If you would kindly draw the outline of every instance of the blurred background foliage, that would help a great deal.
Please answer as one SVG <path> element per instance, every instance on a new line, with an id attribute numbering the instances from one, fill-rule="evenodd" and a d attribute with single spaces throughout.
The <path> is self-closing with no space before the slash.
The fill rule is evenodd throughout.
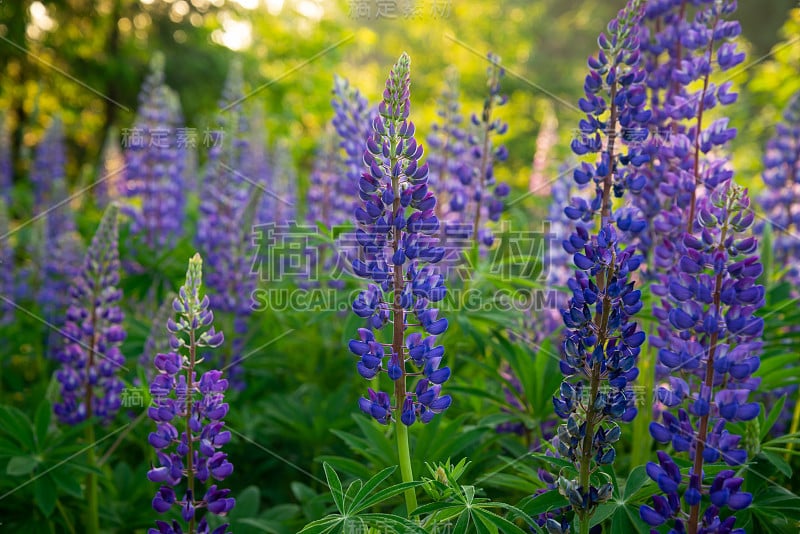
<path id="1" fill-rule="evenodd" d="M 336 1 L 320 0 L 25 0 L 0 2 L 0 67 L 3 77 L 0 101 L 13 134 L 16 177 L 24 178 L 31 148 L 55 114 L 61 115 L 68 135 L 70 180 L 93 175 L 110 128 L 130 127 L 137 105 L 137 94 L 153 52 L 165 52 L 167 83 L 179 93 L 187 124 L 200 130 L 212 123 L 216 103 L 232 57 L 241 56 L 252 98 L 265 105 L 265 130 L 273 137 L 290 137 L 293 155 L 302 168 L 307 168 L 330 115 L 330 90 L 334 73 L 347 77 L 375 103 L 387 68 L 403 49 L 412 56 L 415 115 L 424 134 L 435 115 L 435 102 L 449 64 L 459 65 L 465 112 L 478 111 L 485 89 L 485 53 L 491 50 L 501 56 L 509 72 L 503 88 L 510 96 L 510 104 L 501 110 L 506 120 L 513 118 L 507 141 L 511 160 L 497 172 L 517 186 L 526 185 L 536 137 L 548 109 L 555 110 L 561 141 L 568 139 L 580 115 L 573 103 L 580 94 L 587 55 L 601 26 L 615 14 L 621 3 L 591 0 L 507 0 L 493 3 L 455 0 Z M 742 2 L 738 11 L 751 60 L 736 77 L 753 88 L 733 121 L 748 134 L 738 136 L 737 148 L 742 171 L 752 174 L 758 165 L 750 162 L 789 95 L 800 85 L 797 73 L 800 52 L 798 15 L 789 15 L 794 0 L 771 0 L 767 2 Z M 567 157 L 568 143 L 557 143 L 551 162 Z"/>

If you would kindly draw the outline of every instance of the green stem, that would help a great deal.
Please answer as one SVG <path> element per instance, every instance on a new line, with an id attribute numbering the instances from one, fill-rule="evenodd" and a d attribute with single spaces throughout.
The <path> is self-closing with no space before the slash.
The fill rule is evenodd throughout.
<path id="1" fill-rule="evenodd" d="M 399 464 L 403 482 L 413 482 L 414 480 L 411 462 L 408 434 L 408 429 L 404 423 L 398 418 L 395 423 Z M 417 508 L 417 502 L 414 488 L 410 488 L 404 492 L 407 511 L 409 515 Z"/>
<path id="2" fill-rule="evenodd" d="M 87 474 L 86 481 L 86 497 L 87 501 L 86 520 L 85 528 L 87 534 L 99 534 L 99 518 L 98 495 L 98 483 L 96 475 L 92 470 Z M 94 448 L 95 438 L 94 428 L 90 421 L 85 431 L 85 438 L 89 446 L 88 453 L 88 462 L 90 469 L 96 467 L 97 461 L 96 453 Z"/>

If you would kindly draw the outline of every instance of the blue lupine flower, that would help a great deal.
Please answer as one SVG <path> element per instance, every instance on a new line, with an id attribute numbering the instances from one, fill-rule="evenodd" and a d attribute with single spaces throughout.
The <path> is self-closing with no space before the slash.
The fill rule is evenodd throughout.
<path id="1" fill-rule="evenodd" d="M 702 228 L 699 235 L 684 233 L 682 246 L 685 254 L 677 272 L 669 276 L 667 285 L 653 288 L 662 298 L 662 307 L 655 310 L 657 319 L 670 325 L 674 333 L 666 343 L 659 342 L 658 362 L 674 376 L 657 390 L 658 400 L 669 409 L 678 407 L 678 417 L 665 410 L 661 415 L 661 423 L 651 422 L 650 431 L 657 443 L 671 444 L 677 453 L 687 452 L 694 463 L 687 481 L 677 478 L 675 487 L 667 490 L 659 483 L 663 492 L 678 504 L 668 506 L 642 507 L 642 518 L 652 524 L 674 521 L 675 527 L 697 533 L 719 523 L 719 511 L 725 506 L 735 510 L 748 506 L 751 496 L 738 490 L 742 484 L 734 479 L 723 483 L 728 491 L 724 497 L 715 488 L 720 484 L 718 475 L 706 490 L 702 464 L 722 461 L 732 466 L 742 465 L 747 459 L 747 452 L 740 444 L 741 437 L 728 432 L 725 428 L 727 422 L 750 421 L 759 414 L 759 404 L 749 401 L 749 395 L 759 384 L 751 375 L 758 369 L 764 320 L 754 315 L 764 303 L 764 287 L 755 283 L 762 271 L 755 249 L 755 240 L 748 236 L 754 218 L 746 191 L 734 184 L 725 184 L 697 202 L 697 219 Z M 682 493 L 690 514 L 688 520 L 682 515 L 678 497 Z M 711 503 L 701 518 L 699 509 L 707 494 Z M 658 483 L 658 471 L 652 469 L 648 473 Z M 663 465 L 669 458 L 665 453 L 659 452 Z M 677 486 L 684 482 L 689 483 L 681 492 Z"/>
<path id="2" fill-rule="evenodd" d="M 223 342 L 223 332 L 216 332 L 213 325 L 214 315 L 210 309 L 208 296 L 201 296 L 202 274 L 202 259 L 197 254 L 190 260 L 185 282 L 173 302 L 173 309 L 178 315 L 177 321 L 170 317 L 166 324 L 170 337 L 171 352 L 157 354 L 153 361 L 157 373 L 149 386 L 155 404 L 148 409 L 148 415 L 157 425 L 156 430 L 149 435 L 149 442 L 157 451 L 158 464 L 149 470 L 147 476 L 150 481 L 162 484 L 152 500 L 153 509 L 163 514 L 173 507 L 180 509 L 182 518 L 188 524 L 188 532 L 208 532 L 206 517 L 199 512 L 203 508 L 216 515 L 224 516 L 235 506 L 235 499 L 228 496 L 230 490 L 217 488 L 214 483 L 203 492 L 209 480 L 222 481 L 233 472 L 233 466 L 220 450 L 231 438 L 230 432 L 225 429 L 223 420 L 229 408 L 223 397 L 229 383 L 219 370 L 206 371 L 197 379 L 198 349 L 219 347 Z M 162 532 L 182 532 L 178 522 L 171 524 L 159 521 L 157 527 L 149 530 L 150 534 Z M 213 531 L 218 534 L 225 533 L 227 524 Z"/>
<path id="3" fill-rule="evenodd" d="M 62 423 L 73 425 L 95 417 L 105 423 L 112 421 L 121 405 L 120 395 L 125 385 L 118 376 L 119 368 L 124 365 L 124 359 L 119 346 L 126 336 L 122 326 L 123 314 L 119 306 L 122 294 L 117 287 L 119 283 L 119 266 L 117 224 L 117 207 L 112 205 L 107 210 L 87 252 L 82 268 L 69 289 L 71 303 L 66 314 L 66 322 L 62 330 L 64 341 L 56 352 L 56 357 L 63 367 L 55 374 L 60 385 L 61 401 L 54 404 L 54 412 Z"/>
<path id="4" fill-rule="evenodd" d="M 132 217 L 131 234 L 137 237 L 151 250 L 173 244 L 184 227 L 185 194 L 186 190 L 184 174 L 185 146 L 181 146 L 178 133 L 182 120 L 178 98 L 164 83 L 164 61 L 162 55 L 156 55 L 151 62 L 151 71 L 143 85 L 140 94 L 140 106 L 133 128 L 123 132 L 123 145 L 125 149 L 125 195 L 138 201 L 126 207 L 126 213 Z"/>
<path id="5" fill-rule="evenodd" d="M 611 498 L 613 487 L 610 482 L 595 486 L 589 477 L 599 466 L 612 463 L 617 455 L 613 444 L 620 439 L 621 430 L 617 422 L 628 422 L 637 414 L 630 384 L 638 375 L 637 360 L 646 336 L 632 319 L 642 307 L 641 294 L 629 277 L 641 265 L 642 259 L 633 246 L 623 247 L 621 234 L 642 229 L 634 211 L 628 208 L 613 212 L 611 195 L 636 194 L 643 188 L 645 179 L 638 168 L 649 160 L 641 129 L 651 117 L 644 100 L 644 72 L 640 65 L 638 28 L 642 13 L 641 1 L 631 0 L 608 26 L 608 35 L 602 33 L 598 41 L 602 51 L 588 60 L 590 71 L 585 83 L 586 96 L 578 104 L 588 115 L 579 124 L 581 135 L 571 142 L 575 155 L 598 154 L 594 163 L 583 162 L 572 175 L 579 188 L 593 180 L 596 196 L 588 202 L 581 197 L 575 197 L 563 211 L 570 220 L 579 221 L 574 231 L 563 243 L 564 250 L 572 255 L 577 271 L 567 284 L 572 294 L 561 314 L 566 329 L 560 366 L 566 377 L 553 401 L 556 414 L 566 420 L 557 430 L 556 451 L 575 465 L 576 477 L 563 472 L 557 481 L 559 491 L 566 496 L 582 523 L 587 523 L 598 505 Z M 565 532 L 555 519 L 546 523 L 550 532 Z M 595 235 L 590 234 L 586 224 L 600 215 Z M 622 128 L 621 143 L 617 144 L 617 128 Z M 609 119 L 600 120 L 607 112 Z"/>
<path id="6" fill-rule="evenodd" d="M 451 396 L 441 394 L 441 385 L 450 377 L 450 368 L 441 366 L 444 348 L 436 343 L 436 336 L 445 332 L 448 324 L 431 305 L 442 300 L 446 293 L 444 279 L 432 266 L 443 258 L 444 250 L 436 245 L 435 236 L 440 226 L 435 214 L 435 198 L 427 186 L 428 164 L 419 164 L 423 149 L 414 138 L 415 126 L 408 119 L 410 111 L 410 58 L 404 53 L 393 68 L 387 81 L 384 96 L 372 125 L 373 133 L 367 142 L 363 160 L 368 170 L 359 179 L 360 197 L 364 204 L 354 212 L 359 226 L 357 234 L 364 258 L 353 260 L 355 273 L 372 281 L 353 303 L 353 312 L 367 321 L 367 328 L 359 329 L 359 338 L 350 342 L 350 351 L 359 358 L 356 369 L 368 380 L 384 370 L 395 384 L 394 407 L 388 393 L 369 389 L 369 397 L 358 401 L 362 411 L 384 424 L 395 418 L 397 411 L 401 412 L 400 421 L 409 426 L 418 420 L 426 423 L 451 405 Z M 413 389 L 407 389 L 408 365 L 419 370 L 421 376 Z M 379 338 L 380 332 L 390 321 L 393 325 L 392 344 L 383 344 Z"/>

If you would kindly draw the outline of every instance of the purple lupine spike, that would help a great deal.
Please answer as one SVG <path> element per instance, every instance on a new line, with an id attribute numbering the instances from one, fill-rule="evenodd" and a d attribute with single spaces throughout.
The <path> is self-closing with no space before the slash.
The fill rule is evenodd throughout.
<path id="1" fill-rule="evenodd" d="M 642 27 L 642 50 L 647 72 L 647 84 L 652 113 L 651 128 L 655 133 L 651 163 L 642 170 L 647 176 L 647 184 L 637 199 L 637 205 L 648 222 L 648 229 L 640 235 L 641 245 L 649 257 L 651 249 L 654 269 L 662 271 L 674 265 L 680 256 L 668 243 L 680 239 L 680 234 L 693 218 L 697 184 L 702 183 L 711 188 L 730 179 L 730 171 L 725 158 L 710 148 L 723 145 L 735 135 L 735 130 L 726 127 L 723 122 L 712 122 L 707 119 L 709 110 L 726 106 L 736 102 L 737 94 L 731 91 L 732 82 L 728 81 L 718 85 L 709 80 L 720 50 L 733 51 L 731 39 L 741 32 L 738 22 L 724 20 L 735 8 L 735 2 L 669 0 L 647 3 L 645 19 L 648 24 Z M 728 70 L 744 58 L 734 52 L 734 57 L 715 65 L 721 70 Z"/>
<path id="2" fill-rule="evenodd" d="M 55 355 L 63 367 L 55 374 L 60 385 L 61 401 L 54 404 L 54 412 L 62 423 L 73 425 L 95 417 L 104 423 L 112 422 L 121 404 L 121 393 L 125 385 L 118 376 L 119 368 L 124 365 L 124 359 L 119 346 L 126 336 L 122 326 L 123 314 L 119 306 L 122 294 L 119 288 L 119 261 L 117 241 L 117 206 L 111 205 L 106 211 L 85 257 L 82 269 L 71 285 L 69 292 L 71 302 L 66 314 L 66 321 L 62 331 L 65 340 Z"/>
<path id="3" fill-rule="evenodd" d="M 371 379 L 384 370 L 395 383 L 394 406 L 388 393 L 370 389 L 368 398 L 359 399 L 359 407 L 382 424 L 399 420 L 408 427 L 417 421 L 426 423 L 451 405 L 451 396 L 442 394 L 441 385 L 450 377 L 450 369 L 441 365 L 445 347 L 435 345 L 437 336 L 447 329 L 447 319 L 438 317 L 438 310 L 430 306 L 445 298 L 446 290 L 443 277 L 432 266 L 442 259 L 444 251 L 434 243 L 440 225 L 434 211 L 435 200 L 427 185 L 428 165 L 419 163 L 423 150 L 414 137 L 415 125 L 409 121 L 410 105 L 410 58 L 404 53 L 391 71 L 377 117 L 373 121 L 373 135 L 368 139 L 363 158 L 366 169 L 359 181 L 362 206 L 356 210 L 355 217 L 359 225 L 358 234 L 363 256 L 353 262 L 354 271 L 360 276 L 371 280 L 368 289 L 361 292 L 353 304 L 353 312 L 367 321 L 367 328 L 359 329 L 359 338 L 351 341 L 350 349 L 358 358 L 357 370 L 364 378 Z M 420 376 L 414 389 L 407 389 L 408 365 L 418 368 Z M 381 343 L 381 330 L 392 321 L 394 327 L 390 344 Z"/>
<path id="4" fill-rule="evenodd" d="M 41 307 L 45 319 L 57 326 L 62 324 L 63 313 L 70 302 L 68 291 L 70 283 L 80 270 L 83 246 L 77 231 L 73 212 L 70 206 L 65 177 L 65 149 L 62 123 L 59 118 L 54 118 L 37 148 L 31 172 L 31 179 L 34 185 L 34 211 L 38 214 L 45 214 L 42 223 L 40 249 L 31 256 L 37 258 L 39 263 L 37 300 Z M 50 340 L 54 342 L 58 340 L 54 335 Z"/>
<path id="5" fill-rule="evenodd" d="M 782 122 L 776 125 L 773 137 L 767 142 L 763 161 L 765 169 L 761 177 L 768 190 L 759 199 L 767 217 L 772 223 L 775 265 L 788 266 L 787 279 L 796 283 L 800 280 L 800 272 L 796 266 L 797 261 L 800 256 L 800 245 L 793 235 L 797 233 L 800 224 L 800 91 L 793 96 L 783 112 Z"/>
<path id="6" fill-rule="evenodd" d="M 253 148 L 249 130 L 250 126 L 241 105 L 244 95 L 241 63 L 235 62 L 232 66 L 221 97 L 218 127 L 213 133 L 214 141 L 211 145 L 206 166 L 206 176 L 202 186 L 198 235 L 195 242 L 206 259 L 206 281 L 212 308 L 232 318 L 234 337 L 229 351 L 223 350 L 221 357 L 221 367 L 226 370 L 233 386 L 241 390 L 244 386 L 238 356 L 243 351 L 247 320 L 251 313 L 247 297 L 253 289 L 247 279 L 250 273 L 247 251 L 249 236 L 245 228 L 245 218 L 252 187 L 248 173 L 252 165 Z"/>
<path id="7" fill-rule="evenodd" d="M 587 116 L 579 125 L 581 135 L 572 140 L 572 151 L 579 156 L 595 153 L 596 161 L 582 163 L 572 174 L 578 186 L 594 181 L 595 197 L 588 202 L 577 196 L 563 212 L 570 219 L 578 222 L 572 235 L 563 242 L 564 251 L 573 256 L 576 273 L 567 283 L 572 295 L 561 313 L 566 330 L 562 348 L 561 370 L 566 377 L 553 401 L 556 414 L 567 421 L 558 427 L 556 444 L 558 455 L 574 463 L 579 475 L 572 480 L 562 476 L 556 481 L 560 492 L 566 496 L 582 525 L 587 524 L 597 506 L 611 498 L 614 485 L 607 483 L 597 486 L 592 483 L 590 475 L 602 465 L 613 463 L 616 454 L 614 444 L 622 435 L 618 422 L 628 422 L 637 415 L 631 383 L 638 376 L 637 359 L 646 336 L 633 319 L 642 306 L 641 293 L 630 278 L 643 259 L 622 235 L 634 223 L 619 216 L 624 211 L 612 212 L 612 195 L 636 194 L 642 187 L 638 166 L 647 162 L 641 128 L 650 118 L 642 100 L 644 72 L 640 64 L 638 27 L 642 14 L 641 0 L 630 0 L 599 38 L 600 53 L 588 61 L 590 71 L 584 86 L 586 96 L 578 103 Z M 547 522 L 551 532 L 564 532 L 556 520 Z M 586 224 L 596 217 L 600 220 L 591 234 Z"/>
<path id="8" fill-rule="evenodd" d="M 346 209 L 348 219 L 353 210 L 359 206 L 358 191 L 358 183 L 362 172 L 363 162 L 363 155 L 367 139 L 371 133 L 371 119 L 374 114 L 369 105 L 367 100 L 358 89 L 350 85 L 347 79 L 337 76 L 334 79 L 333 97 L 331 104 L 335 112 L 331 122 L 338 136 L 341 153 L 341 163 L 344 176 L 337 182 L 339 194 L 343 202 L 349 203 Z"/>
<path id="9" fill-rule="evenodd" d="M 474 114 L 470 117 L 474 130 L 467 138 L 472 164 L 460 169 L 460 180 L 463 186 L 465 219 L 472 223 L 471 240 L 488 249 L 494 241 L 492 230 L 485 222 L 497 222 L 505 208 L 505 198 L 511 192 L 507 184 L 497 182 L 494 173 L 495 163 L 505 161 L 509 155 L 504 145 L 495 145 L 493 137 L 507 133 L 508 124 L 493 116 L 495 109 L 506 104 L 509 97 L 501 94 L 500 84 L 506 70 L 500 66 L 500 57 L 490 52 L 487 57 L 490 64 L 487 70 L 489 93 L 485 99 L 483 109 L 480 116 Z M 459 207 L 451 198 L 450 203 L 451 210 Z"/>
<path id="10" fill-rule="evenodd" d="M 172 307 L 172 303 L 175 297 L 174 293 L 168 293 L 161 304 L 157 309 L 153 317 L 150 330 L 144 344 L 142 353 L 139 359 L 139 365 L 145 370 L 145 379 L 152 380 L 153 376 L 152 362 L 157 354 L 169 352 L 169 337 L 165 335 L 163 326 L 174 313 Z"/>
<path id="11" fill-rule="evenodd" d="M 656 377 L 663 381 L 657 391 L 662 423 L 652 422 L 649 431 L 659 443 L 671 443 L 678 453 L 686 452 L 693 463 L 685 490 L 661 486 L 665 496 L 657 496 L 652 507 L 642 506 L 641 517 L 651 525 L 671 523 L 676 529 L 694 534 L 719 524 L 719 510 L 728 504 L 722 501 L 708 503 L 702 464 L 723 461 L 733 466 L 746 462 L 747 452 L 738 445 L 740 438 L 725 431 L 725 422 L 749 420 L 758 414 L 758 405 L 748 401 L 749 392 L 758 386 L 752 374 L 758 367 L 763 321 L 753 315 L 763 304 L 764 288 L 754 283 L 762 269 L 753 253 L 756 243 L 749 230 L 753 220 L 746 191 L 732 183 L 733 173 L 722 148 L 737 134 L 724 116 L 710 122 L 705 111 L 736 101 L 729 82 L 718 86 L 709 80 L 714 67 L 727 70 L 744 60 L 731 40 L 741 32 L 738 22 L 724 20 L 735 10 L 735 1 L 706 1 L 698 2 L 665 2 L 649 5 L 648 18 L 663 30 L 651 38 L 646 52 L 655 121 L 670 137 L 660 145 L 648 174 L 652 181 L 657 214 L 652 219 L 654 293 L 661 298 L 652 311 L 660 324 L 650 342 L 658 351 Z M 735 498 L 733 506 L 745 505 L 747 494 Z M 685 507 L 682 511 L 679 497 L 682 490 Z"/>
<path id="12" fill-rule="evenodd" d="M 225 429 L 223 420 L 228 411 L 228 404 L 223 401 L 228 382 L 219 370 L 210 370 L 197 377 L 197 364 L 201 361 L 199 350 L 220 347 L 224 339 L 222 332 L 217 332 L 212 324 L 215 316 L 209 307 L 209 297 L 201 295 L 202 277 L 202 259 L 197 253 L 190 259 L 185 281 L 172 305 L 178 319 L 170 318 L 166 324 L 170 339 L 171 352 L 157 354 L 153 361 L 157 373 L 150 384 L 150 391 L 155 405 L 149 408 L 148 415 L 156 424 L 156 430 L 149 435 L 149 442 L 157 451 L 158 464 L 153 466 L 147 473 L 148 480 L 161 484 L 152 501 L 153 509 L 162 514 L 173 508 L 180 510 L 182 518 L 188 525 L 188 532 L 208 532 L 206 514 L 201 513 L 203 508 L 216 515 L 224 516 L 235 506 L 235 499 L 229 496 L 229 490 L 206 485 L 212 481 L 221 482 L 233 472 L 233 466 L 227 459 L 227 455 L 220 450 L 231 438 L 231 433 Z M 148 533 L 181 532 L 180 524 L 175 521 L 172 525 L 159 521 L 156 528 L 151 528 Z M 223 525 L 213 532 L 225 533 L 228 525 Z"/>
<path id="13" fill-rule="evenodd" d="M 131 233 L 139 238 L 150 250 L 174 244 L 184 225 L 185 193 L 184 182 L 185 148 L 178 145 L 178 131 L 182 120 L 178 98 L 164 83 L 164 55 L 156 54 L 151 63 L 151 71 L 143 85 L 139 97 L 140 105 L 133 128 L 123 130 L 123 146 L 125 150 L 125 196 L 137 200 L 124 208 L 131 217 Z"/>
<path id="14" fill-rule="evenodd" d="M 15 298 L 16 287 L 15 283 L 14 250 L 7 235 L 10 229 L 7 205 L 4 198 L 0 195 L 0 295 L 9 295 Z M 0 300 L 0 326 L 13 323 L 15 312 L 15 308 L 5 300 Z"/>

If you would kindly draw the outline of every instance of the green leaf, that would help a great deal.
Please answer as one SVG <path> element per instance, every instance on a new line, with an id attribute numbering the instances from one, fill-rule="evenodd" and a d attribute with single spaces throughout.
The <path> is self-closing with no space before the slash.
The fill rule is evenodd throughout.
<path id="1" fill-rule="evenodd" d="M 25 414 L 16 408 L 9 406 L 0 406 L 0 429 L 23 446 L 27 450 L 34 450 L 34 436 L 31 422 Z"/>
<path id="2" fill-rule="evenodd" d="M 236 505 L 230 514 L 231 519 L 240 518 L 249 518 L 256 517 L 258 513 L 260 501 L 260 491 L 257 486 L 251 485 L 246 488 L 237 494 L 236 499 Z"/>
<path id="3" fill-rule="evenodd" d="M 405 491 L 406 489 L 415 488 L 423 484 L 423 481 L 413 481 L 411 482 L 405 482 L 394 485 L 384 489 L 376 493 L 362 501 L 359 507 L 359 511 L 365 509 L 387 500 Z"/>
<path id="4" fill-rule="evenodd" d="M 38 451 L 42 451 L 45 445 L 47 432 L 51 421 L 52 405 L 46 400 L 39 404 L 34 419 L 34 425 L 36 442 Z"/>
<path id="5" fill-rule="evenodd" d="M 764 423 L 760 427 L 760 440 L 763 441 L 776 422 L 785 404 L 786 396 L 782 396 L 777 401 L 770 411 Z M 762 413 L 764 412 L 762 404 Z"/>
<path id="6" fill-rule="evenodd" d="M 362 501 L 385 480 L 395 472 L 398 466 L 391 466 L 382 470 L 367 481 L 354 497 L 351 509 L 353 513 L 357 513 L 364 508 L 359 506 Z"/>
<path id="7" fill-rule="evenodd" d="M 346 508 L 345 513 L 347 514 L 351 513 L 350 510 L 354 503 L 354 497 L 359 491 L 362 487 L 362 483 L 360 479 L 354 479 L 348 487 L 345 493 L 344 498 L 344 503 Z"/>
<path id="8" fill-rule="evenodd" d="M 34 482 L 34 501 L 38 507 L 46 517 L 50 516 L 55 508 L 56 505 L 57 495 L 56 487 L 53 480 L 48 476 L 42 476 Z"/>
<path id="9" fill-rule="evenodd" d="M 552 510 L 557 508 L 561 508 L 570 505 L 565 497 L 559 494 L 557 490 L 551 490 L 531 498 L 527 498 L 517 507 L 530 516 L 535 516 Z"/>
<path id="10" fill-rule="evenodd" d="M 761 456 L 762 456 L 785 476 L 790 479 L 792 475 L 792 469 L 790 465 L 780 456 L 774 453 L 767 451 L 763 450 L 759 452 Z"/>
<path id="11" fill-rule="evenodd" d="M 22 476 L 31 473 L 36 468 L 39 463 L 37 459 L 31 456 L 18 456 L 11 458 L 6 469 L 6 474 L 13 476 Z"/>
<path id="12" fill-rule="evenodd" d="M 627 479 L 624 492 L 624 496 L 623 498 L 626 502 L 632 498 L 634 494 L 642 488 L 649 479 L 647 475 L 645 466 L 638 466 L 632 470 Z"/>
<path id="13" fill-rule="evenodd" d="M 342 485 L 337 473 L 335 471 L 327 462 L 323 462 L 323 467 L 326 477 L 327 483 L 333 497 L 335 505 L 340 513 L 344 514 L 345 509 L 344 502 Z"/>
<path id="14" fill-rule="evenodd" d="M 300 532 L 302 534 L 324 534 L 332 531 L 340 525 L 344 519 L 338 515 L 331 515 L 307 524 Z"/>
<path id="15" fill-rule="evenodd" d="M 478 517 L 487 521 L 496 527 L 499 528 L 502 533 L 508 533 L 527 534 L 523 530 L 513 523 L 498 515 L 482 508 L 476 508 L 473 513 Z"/>
<path id="16" fill-rule="evenodd" d="M 600 524 L 617 511 L 618 508 L 620 508 L 617 504 L 613 503 L 606 503 L 597 507 L 589 522 L 590 528 L 596 525 Z"/>
<path id="17" fill-rule="evenodd" d="M 67 494 L 74 497 L 82 499 L 83 497 L 83 491 L 81 485 L 75 477 L 71 475 L 68 468 L 62 466 L 49 472 L 49 476 L 52 477 L 59 489 L 63 490 Z M 237 508 L 239 503 L 237 498 Z"/>

